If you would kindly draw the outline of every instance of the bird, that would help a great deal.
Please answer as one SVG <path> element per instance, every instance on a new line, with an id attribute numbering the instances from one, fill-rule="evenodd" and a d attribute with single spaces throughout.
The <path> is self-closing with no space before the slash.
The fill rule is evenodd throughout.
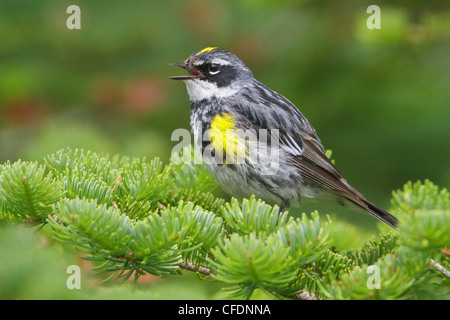
<path id="1" fill-rule="evenodd" d="M 185 83 L 190 102 L 190 124 L 194 139 L 194 149 L 200 153 L 209 172 L 226 192 L 235 198 L 248 198 L 253 195 L 272 205 L 278 205 L 281 212 L 308 199 L 330 201 L 358 211 L 365 212 L 393 228 L 397 228 L 398 220 L 387 211 L 369 201 L 343 178 L 341 173 L 329 158 L 314 128 L 296 106 L 282 95 L 269 88 L 255 78 L 252 72 L 243 61 L 230 51 L 217 47 L 208 47 L 193 53 L 182 63 L 171 63 L 188 71 L 187 75 L 174 76 L 169 79 L 181 80 Z"/>

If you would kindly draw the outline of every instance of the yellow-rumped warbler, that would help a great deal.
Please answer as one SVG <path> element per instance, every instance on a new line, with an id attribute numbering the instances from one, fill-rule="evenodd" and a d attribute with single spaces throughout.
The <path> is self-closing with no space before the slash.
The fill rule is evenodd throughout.
<path id="1" fill-rule="evenodd" d="M 255 79 L 250 69 L 236 56 L 231 52 L 214 47 L 209 47 L 191 55 L 185 62 L 172 64 L 188 70 L 190 75 L 170 77 L 185 81 L 191 104 L 191 126 L 198 149 L 206 160 L 205 153 L 214 160 L 205 161 L 208 169 L 226 192 L 235 197 L 248 197 L 254 195 L 271 204 L 278 204 L 283 210 L 305 198 L 329 200 L 345 206 L 361 209 L 395 229 L 398 220 L 388 212 L 366 200 L 364 196 L 348 184 L 339 171 L 329 159 L 314 129 L 300 111 L 286 98 Z M 244 161 L 237 161 L 237 156 Z"/>

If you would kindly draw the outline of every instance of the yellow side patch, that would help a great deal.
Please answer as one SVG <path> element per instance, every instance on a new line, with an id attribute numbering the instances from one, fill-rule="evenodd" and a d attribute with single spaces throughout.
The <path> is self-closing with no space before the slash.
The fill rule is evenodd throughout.
<path id="1" fill-rule="evenodd" d="M 235 120 L 234 116 L 231 115 L 227 113 L 221 113 L 223 114 L 218 114 L 212 119 L 211 124 L 211 129 L 218 130 L 224 133 L 227 130 L 236 128 L 234 124 Z"/>
<path id="2" fill-rule="evenodd" d="M 215 49 L 218 49 L 218 47 L 207 47 L 203 49 L 196 54 L 196 55 L 200 55 L 202 53 L 211 51 Z"/>
<path id="3" fill-rule="evenodd" d="M 244 163 L 248 151 L 244 143 L 242 138 L 235 129 L 235 118 L 231 115 L 227 113 L 223 113 L 215 116 L 212 120 L 208 134 L 215 151 L 219 153 L 220 156 L 226 155 L 225 163 L 232 164 Z"/>

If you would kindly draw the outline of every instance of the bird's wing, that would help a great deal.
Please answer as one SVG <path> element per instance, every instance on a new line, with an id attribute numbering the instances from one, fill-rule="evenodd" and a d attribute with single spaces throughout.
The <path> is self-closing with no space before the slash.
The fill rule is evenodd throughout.
<path id="1" fill-rule="evenodd" d="M 227 111 L 231 112 L 238 123 L 236 127 L 247 129 L 267 129 L 267 136 L 273 129 L 277 129 L 279 145 L 288 155 L 293 166 L 298 169 L 302 178 L 310 181 L 343 197 L 357 205 L 376 218 L 392 227 L 396 228 L 398 220 L 388 212 L 366 200 L 364 196 L 346 182 L 339 171 L 325 154 L 325 150 L 311 125 L 295 106 L 282 96 L 269 90 L 271 97 L 252 101 L 251 96 L 244 99 L 229 101 Z M 267 94 L 267 90 L 260 94 Z"/>
<path id="2" fill-rule="evenodd" d="M 293 104 L 289 106 L 284 105 L 285 101 L 277 100 L 277 103 L 263 104 L 246 100 L 238 100 L 229 103 L 229 110 L 233 111 L 234 116 L 239 123 L 239 127 L 244 128 L 257 130 L 262 129 L 267 129 L 269 136 L 272 129 L 278 129 L 279 146 L 290 156 L 290 161 L 294 167 L 298 169 L 301 176 L 315 183 L 340 195 L 365 208 L 364 197 L 347 183 L 339 171 L 326 155 L 323 147 L 313 128 Z"/>

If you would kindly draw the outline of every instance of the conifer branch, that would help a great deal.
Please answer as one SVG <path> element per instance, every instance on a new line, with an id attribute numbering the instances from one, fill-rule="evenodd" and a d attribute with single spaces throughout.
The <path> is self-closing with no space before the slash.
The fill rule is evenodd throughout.
<path id="1" fill-rule="evenodd" d="M 429 181 L 409 183 L 392 194 L 392 211 L 400 220 L 398 233 L 382 233 L 353 250 L 341 251 L 330 247 L 329 237 L 333 224 L 329 217 L 315 212 L 296 218 L 254 197 L 242 200 L 232 199 L 228 202 L 214 195 L 217 183 L 202 165 L 176 164 L 163 165 L 158 159 L 150 160 L 96 154 L 89 151 L 65 149 L 47 156 L 43 164 L 19 161 L 0 165 L 0 219 L 10 222 L 29 222 L 50 225 L 54 239 L 64 244 L 76 247 L 95 263 L 94 271 L 124 280 L 134 277 L 135 281 L 144 274 L 163 275 L 178 275 L 181 269 L 197 273 L 223 284 L 232 296 L 249 298 L 257 288 L 279 298 L 300 299 L 395 299 L 416 296 L 423 284 L 443 289 L 448 282 L 450 264 L 447 247 L 450 242 L 450 195 L 446 189 L 440 189 Z M 380 289 L 372 288 L 367 284 L 370 267 L 378 267 L 380 271 Z M 427 290 L 437 294 L 444 290 Z"/>

